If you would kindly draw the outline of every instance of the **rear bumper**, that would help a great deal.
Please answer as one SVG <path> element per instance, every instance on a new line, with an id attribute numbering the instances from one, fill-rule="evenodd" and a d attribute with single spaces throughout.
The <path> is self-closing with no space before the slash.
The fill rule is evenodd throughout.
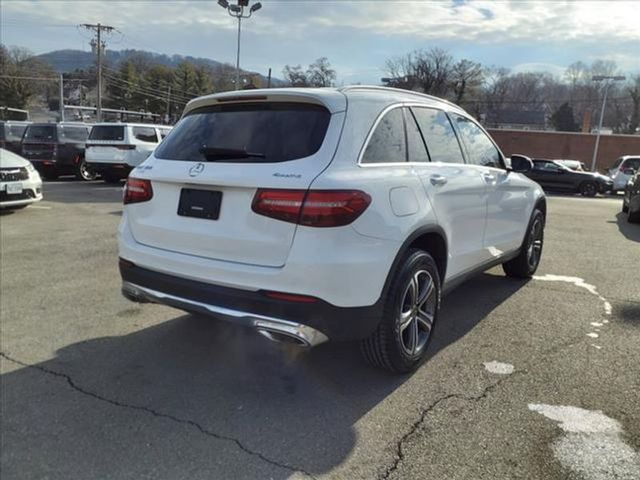
<path id="1" fill-rule="evenodd" d="M 193 313 L 203 314 L 256 329 L 268 337 L 273 334 L 293 337 L 299 340 L 299 344 L 306 346 L 315 346 L 328 340 L 337 341 L 345 341 L 361 339 L 369 336 L 378 325 L 381 309 L 379 303 L 366 307 L 337 307 L 319 299 L 312 303 L 300 303 L 270 298 L 266 296 L 264 291 L 250 291 L 226 287 L 183 278 L 154 271 L 134 265 L 131 262 L 120 260 L 120 271 L 123 282 L 122 292 L 125 297 L 133 301 L 158 303 L 167 305 Z"/>

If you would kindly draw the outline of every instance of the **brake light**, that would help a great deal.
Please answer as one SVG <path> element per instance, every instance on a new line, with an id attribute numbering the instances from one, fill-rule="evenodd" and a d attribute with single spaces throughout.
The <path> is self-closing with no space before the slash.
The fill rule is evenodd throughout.
<path id="1" fill-rule="evenodd" d="M 348 225 L 361 215 L 371 202 L 371 196 L 359 190 L 275 190 L 259 189 L 256 193 L 252 205 L 252 209 L 255 213 L 287 222 L 314 227 L 334 227 Z"/>
<path id="2" fill-rule="evenodd" d="M 150 180 L 141 179 L 129 177 L 126 182 L 124 189 L 123 202 L 125 204 L 137 203 L 149 201 L 153 196 L 152 186 Z"/>

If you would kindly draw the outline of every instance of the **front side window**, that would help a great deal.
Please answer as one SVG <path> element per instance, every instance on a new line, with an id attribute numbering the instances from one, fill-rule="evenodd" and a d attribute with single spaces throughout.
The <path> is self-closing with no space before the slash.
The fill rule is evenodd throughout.
<path id="1" fill-rule="evenodd" d="M 640 158 L 628 158 L 624 163 L 623 168 L 626 169 L 632 169 L 636 170 L 640 169 Z"/>
<path id="2" fill-rule="evenodd" d="M 396 108 L 386 113 L 378 123 L 373 133 L 370 138 L 362 157 L 361 163 L 395 163 L 406 162 L 407 158 L 405 140 L 403 112 L 402 108 Z"/>
<path id="3" fill-rule="evenodd" d="M 563 169 L 562 168 L 562 167 L 557 164 L 554 163 L 549 161 L 534 161 L 534 170 L 544 172 L 557 172 Z"/>
<path id="4" fill-rule="evenodd" d="M 259 163 L 271 163 L 288 161 L 308 157 L 316 153 L 322 147 L 332 114 L 325 108 L 316 104 L 283 102 L 264 102 L 264 103 L 216 105 L 195 110 L 186 115 L 171 131 L 170 135 L 158 147 L 155 154 L 157 158 L 172 160 Z"/>
<path id="5" fill-rule="evenodd" d="M 133 134 L 136 139 L 141 141 L 153 143 L 157 143 L 158 141 L 155 129 L 148 127 L 133 127 Z"/>
<path id="6" fill-rule="evenodd" d="M 482 166 L 502 168 L 501 156 L 498 150 L 491 140 L 483 130 L 470 119 L 454 114 L 453 117 L 467 150 L 470 163 Z"/>
<path id="7" fill-rule="evenodd" d="M 461 151 L 460 145 L 448 117 L 443 111 L 424 107 L 411 107 L 421 131 L 428 150 L 429 155 L 432 162 L 457 163 L 464 163 L 464 158 Z"/>

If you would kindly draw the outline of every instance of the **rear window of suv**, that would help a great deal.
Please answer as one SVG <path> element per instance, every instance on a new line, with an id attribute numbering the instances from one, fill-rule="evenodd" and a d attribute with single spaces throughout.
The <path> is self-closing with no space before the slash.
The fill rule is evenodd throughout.
<path id="1" fill-rule="evenodd" d="M 94 126 L 91 130 L 89 137 L 90 140 L 108 141 L 120 141 L 124 140 L 124 126 L 112 125 L 101 125 L 97 126 Z"/>
<path id="2" fill-rule="evenodd" d="M 57 133 L 55 125 L 32 125 L 27 128 L 24 138 L 25 141 L 37 141 L 41 142 L 48 141 L 57 141 Z"/>
<path id="3" fill-rule="evenodd" d="M 166 139 L 156 150 L 155 156 L 162 159 L 190 161 L 202 161 L 268 163 L 282 162 L 307 157 L 317 152 L 323 143 L 331 115 L 329 111 L 321 106 L 311 104 L 282 102 L 267 103 L 218 105 L 194 110 L 181 120 Z M 227 158 L 219 152 L 226 150 L 235 152 Z M 246 152 L 251 155 L 244 157 L 238 152 Z M 211 152 L 217 152 L 213 157 Z"/>

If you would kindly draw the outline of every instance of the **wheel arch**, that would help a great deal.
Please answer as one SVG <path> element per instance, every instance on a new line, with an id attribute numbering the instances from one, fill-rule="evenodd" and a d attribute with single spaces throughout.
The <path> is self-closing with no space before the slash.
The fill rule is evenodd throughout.
<path id="1" fill-rule="evenodd" d="M 434 258 L 440 277 L 441 283 L 444 284 L 447 266 L 448 254 L 448 243 L 446 235 L 443 229 L 437 225 L 432 225 L 419 228 L 412 233 L 403 243 L 396 255 L 389 271 L 383 288 L 382 297 L 386 295 L 393 276 L 399 267 L 401 262 L 407 251 L 413 248 L 418 248 L 427 252 Z"/>

